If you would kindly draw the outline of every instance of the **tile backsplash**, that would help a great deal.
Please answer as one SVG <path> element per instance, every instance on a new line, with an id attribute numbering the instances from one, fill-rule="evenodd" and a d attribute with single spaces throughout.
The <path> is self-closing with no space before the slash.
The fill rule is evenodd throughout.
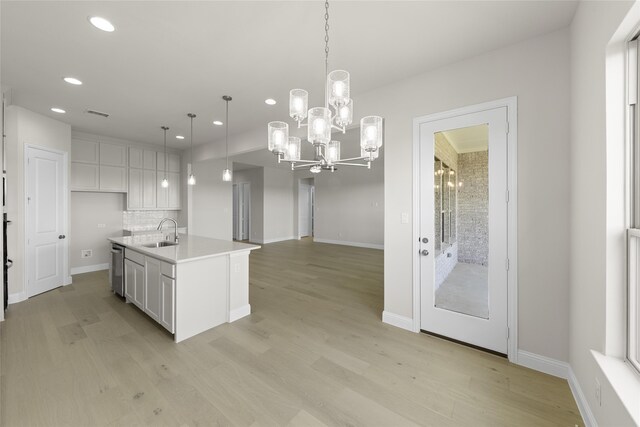
<path id="1" fill-rule="evenodd" d="M 167 217 L 172 218 L 177 220 L 178 216 L 178 211 L 138 211 L 132 210 L 130 211 L 123 211 L 123 229 L 130 231 L 146 231 L 155 230 L 162 219 Z M 173 223 L 170 223 L 165 225 L 166 228 Z"/>

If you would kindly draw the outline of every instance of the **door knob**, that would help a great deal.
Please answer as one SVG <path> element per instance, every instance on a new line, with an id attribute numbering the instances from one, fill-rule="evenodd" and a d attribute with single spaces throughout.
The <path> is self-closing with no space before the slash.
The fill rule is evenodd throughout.
<path id="1" fill-rule="evenodd" d="M 429 239 L 425 237 L 426 238 L 422 238 L 422 243 L 426 243 L 425 244 L 429 242 Z"/>
<path id="2" fill-rule="evenodd" d="M 429 251 L 425 249 L 421 251 L 421 255 L 423 256 L 427 256 L 429 255 Z"/>
<path id="3" fill-rule="evenodd" d="M 67 237 L 63 234 L 62 234 L 57 237 L 60 239 L 64 239 Z"/>

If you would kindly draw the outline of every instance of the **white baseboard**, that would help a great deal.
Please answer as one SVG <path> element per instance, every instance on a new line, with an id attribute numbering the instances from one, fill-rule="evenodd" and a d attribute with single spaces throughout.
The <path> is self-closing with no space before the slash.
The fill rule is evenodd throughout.
<path id="1" fill-rule="evenodd" d="M 71 269 L 71 275 L 81 274 L 86 273 L 104 270 L 108 270 L 110 268 L 110 264 L 108 263 L 104 263 L 102 264 L 98 264 L 80 267 L 76 267 Z"/>
<path id="2" fill-rule="evenodd" d="M 413 319 L 408 317 L 403 316 L 388 312 L 389 311 L 383 311 L 382 318 L 383 322 L 393 326 L 408 330 L 413 332 Z"/>
<path id="3" fill-rule="evenodd" d="M 345 241 L 319 238 L 314 237 L 313 240 L 318 243 L 324 243 L 342 245 L 358 247 L 374 249 L 382 250 L 384 249 L 384 245 L 379 244 L 365 243 Z"/>
<path id="4" fill-rule="evenodd" d="M 567 379 L 569 374 L 569 364 L 555 359 L 522 350 L 518 350 L 517 359 L 517 364 L 541 372 L 565 379 Z"/>
<path id="5" fill-rule="evenodd" d="M 230 310 L 229 317 L 229 323 L 233 322 L 239 319 L 249 315 L 251 314 L 251 308 L 250 303 L 246 305 L 232 310 Z"/>
<path id="6" fill-rule="evenodd" d="M 290 240 L 296 240 L 296 237 L 292 236 L 288 236 L 290 237 L 282 237 L 270 239 L 258 240 L 257 239 L 256 243 L 261 244 L 266 244 L 273 243 Z"/>
<path id="7" fill-rule="evenodd" d="M 568 372 L 568 381 L 570 388 L 586 427 L 597 427 L 597 422 L 588 404 L 588 402 L 571 367 L 569 365 Z"/>
<path id="8" fill-rule="evenodd" d="M 8 294 L 8 304 L 12 304 L 17 303 L 24 301 L 28 299 L 26 292 L 18 292 L 20 293 Z"/>

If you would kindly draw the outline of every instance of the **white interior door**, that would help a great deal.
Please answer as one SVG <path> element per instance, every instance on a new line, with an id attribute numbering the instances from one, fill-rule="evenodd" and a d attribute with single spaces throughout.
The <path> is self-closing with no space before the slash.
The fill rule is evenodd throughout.
<path id="1" fill-rule="evenodd" d="M 233 204 L 232 208 L 233 212 L 233 240 L 240 240 L 239 235 L 240 235 L 239 230 L 239 217 L 238 188 L 238 184 L 233 184 L 232 188 L 233 200 Z"/>
<path id="2" fill-rule="evenodd" d="M 241 240 L 245 240 L 249 239 L 250 233 L 250 196 L 251 198 L 250 189 L 250 183 L 241 183 L 241 195 L 242 199 L 241 206 Z"/>
<path id="3" fill-rule="evenodd" d="M 51 290 L 64 284 L 64 253 L 66 245 L 65 217 L 64 213 L 65 205 L 65 162 L 63 154 L 53 152 L 28 146 L 26 150 L 27 160 L 26 187 L 27 191 L 26 212 L 27 257 L 26 264 L 28 282 L 27 291 L 29 297 Z"/>
<path id="4" fill-rule="evenodd" d="M 507 108 L 502 107 L 420 124 L 420 133 L 420 285 L 421 329 L 501 353 L 506 354 L 508 349 L 507 242 L 508 223 L 507 218 Z M 474 144 L 458 136 L 484 130 L 488 152 L 464 152 Z M 485 165 L 478 166 L 471 154 L 484 158 Z M 486 166 L 485 175 L 477 171 Z"/>
<path id="5" fill-rule="evenodd" d="M 306 237 L 311 235 L 311 231 L 310 227 L 311 221 L 311 201 L 310 192 L 311 186 L 305 183 L 300 182 L 299 187 L 299 197 L 298 201 L 299 205 L 299 237 Z"/>

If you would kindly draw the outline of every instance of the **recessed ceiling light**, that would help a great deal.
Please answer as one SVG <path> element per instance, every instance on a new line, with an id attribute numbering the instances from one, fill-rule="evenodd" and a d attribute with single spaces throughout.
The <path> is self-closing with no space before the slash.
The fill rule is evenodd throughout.
<path id="1" fill-rule="evenodd" d="M 217 126 L 222 126 L 223 124 L 223 122 L 218 120 L 214 121 L 213 120 L 213 124 Z"/>
<path id="2" fill-rule="evenodd" d="M 73 77 L 64 77 L 63 80 L 68 83 L 74 85 L 82 85 L 82 81 L 79 80 Z"/>
<path id="3" fill-rule="evenodd" d="M 103 31 L 110 32 L 114 32 L 115 28 L 109 21 L 104 18 L 96 16 L 92 16 L 94 17 L 89 17 L 89 22 L 97 28 Z"/>
<path id="4" fill-rule="evenodd" d="M 275 105 L 276 103 L 275 99 L 269 98 L 265 100 L 265 103 L 268 105 Z"/>
<path id="5" fill-rule="evenodd" d="M 176 138 L 177 139 L 183 140 L 184 138 L 185 137 L 181 135 L 177 135 Z"/>
<path id="6" fill-rule="evenodd" d="M 52 106 L 51 111 L 62 114 L 62 113 L 66 113 L 67 112 L 63 109 L 57 107 L 53 107 Z"/>

